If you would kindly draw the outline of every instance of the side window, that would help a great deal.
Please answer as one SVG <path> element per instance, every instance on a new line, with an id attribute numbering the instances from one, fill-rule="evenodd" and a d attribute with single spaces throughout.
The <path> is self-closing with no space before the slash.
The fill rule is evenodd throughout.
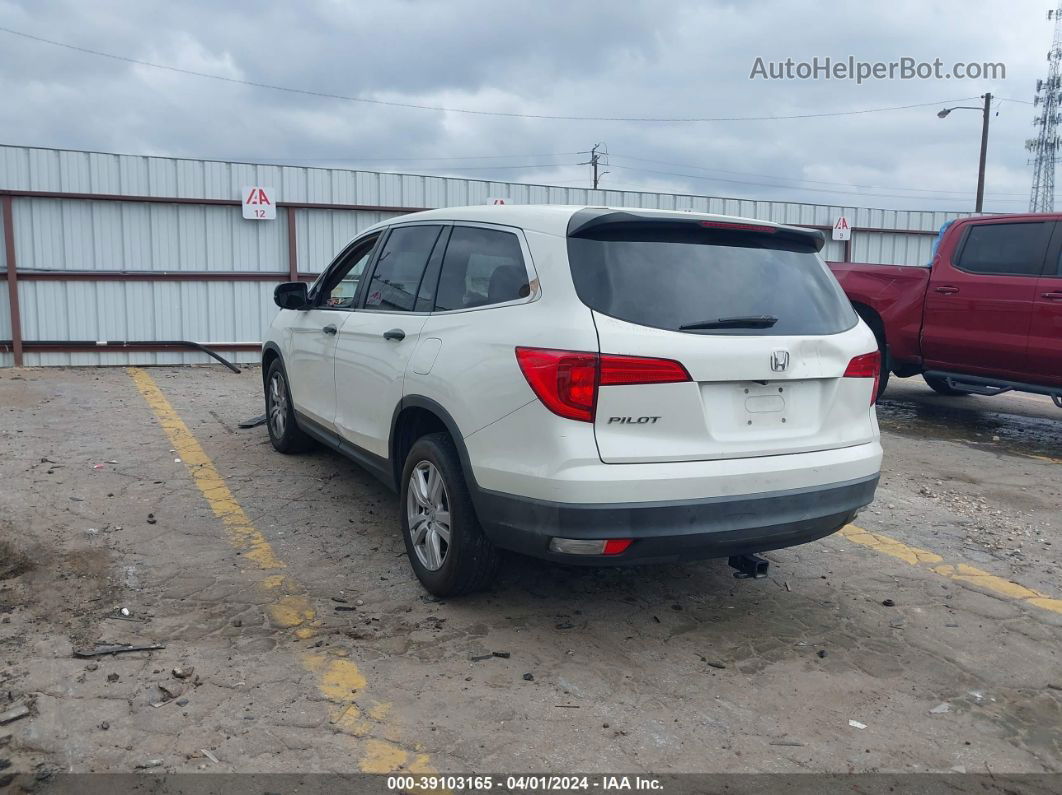
<path id="1" fill-rule="evenodd" d="M 438 226 L 417 225 L 393 228 L 378 258 L 366 295 L 365 308 L 398 311 L 412 311 L 425 268 L 442 228 Z"/>
<path id="2" fill-rule="evenodd" d="M 344 261 L 328 276 L 319 293 L 317 304 L 320 308 L 337 309 L 349 309 L 353 307 L 359 283 L 380 235 L 374 235 L 349 252 Z"/>
<path id="3" fill-rule="evenodd" d="M 474 227 L 454 226 L 443 262 L 435 304 L 436 312 L 468 308 L 517 300 L 529 296 L 530 290 L 527 272 L 518 238 L 511 232 Z"/>
<path id="4" fill-rule="evenodd" d="M 1045 247 L 1050 228 L 1049 224 L 1042 222 L 1018 223 L 980 224 L 970 228 L 956 264 L 962 270 L 974 273 L 1036 276 L 1041 273 Z"/>

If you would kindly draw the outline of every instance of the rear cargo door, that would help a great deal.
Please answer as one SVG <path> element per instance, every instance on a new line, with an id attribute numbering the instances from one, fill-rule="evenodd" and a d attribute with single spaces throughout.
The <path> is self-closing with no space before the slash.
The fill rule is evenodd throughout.
<path id="1" fill-rule="evenodd" d="M 578 228 L 569 238 L 569 259 L 579 297 L 593 309 L 601 353 L 669 359 L 683 364 L 691 380 L 677 383 L 601 385 L 595 415 L 595 433 L 602 460 L 609 463 L 697 460 L 774 455 L 844 447 L 871 441 L 875 431 L 872 403 L 873 378 L 843 378 L 851 359 L 877 349 L 872 334 L 859 321 L 842 291 L 817 254 L 819 239 L 810 234 L 750 224 L 730 226 L 720 222 L 661 221 L 636 218 Z"/>

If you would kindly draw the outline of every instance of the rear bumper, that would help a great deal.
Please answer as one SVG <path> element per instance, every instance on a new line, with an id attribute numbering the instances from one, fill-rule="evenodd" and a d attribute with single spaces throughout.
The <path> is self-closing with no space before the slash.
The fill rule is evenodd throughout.
<path id="1" fill-rule="evenodd" d="M 830 485 L 746 495 L 647 503 L 592 504 L 560 503 L 481 490 L 475 497 L 476 509 L 485 532 L 497 546 L 525 554 L 573 564 L 594 565 L 616 565 L 682 561 L 767 551 L 809 542 L 838 531 L 861 508 L 871 503 L 880 477 L 876 475 Z M 579 539 L 636 539 L 623 554 L 612 556 L 573 555 L 550 552 L 547 545 L 552 537 Z"/>

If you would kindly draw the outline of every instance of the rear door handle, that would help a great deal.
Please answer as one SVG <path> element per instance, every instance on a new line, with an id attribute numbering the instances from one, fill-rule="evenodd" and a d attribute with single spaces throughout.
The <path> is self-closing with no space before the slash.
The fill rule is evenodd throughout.
<path id="1" fill-rule="evenodd" d="M 329 335 L 335 335 L 337 332 L 337 327 L 333 324 L 329 324 L 322 328 L 322 332 Z"/>
<path id="2" fill-rule="evenodd" d="M 394 328 L 384 332 L 383 337 L 388 340 L 401 341 L 406 337 L 404 330 L 398 328 Z"/>
<path id="3" fill-rule="evenodd" d="M 959 288 L 952 286 L 939 286 L 933 289 L 938 293 L 943 294 L 954 294 L 959 292 Z"/>
<path id="4" fill-rule="evenodd" d="M 1042 297 L 1049 300 L 1062 300 L 1062 292 L 1047 292 L 1042 294 Z"/>

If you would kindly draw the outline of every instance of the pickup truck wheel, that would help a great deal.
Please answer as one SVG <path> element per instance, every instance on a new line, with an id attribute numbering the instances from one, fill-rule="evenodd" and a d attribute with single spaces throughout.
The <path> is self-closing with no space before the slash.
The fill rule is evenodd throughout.
<path id="1" fill-rule="evenodd" d="M 880 399 L 886 388 L 890 377 L 886 347 L 883 343 L 879 342 L 880 366 L 880 371 L 876 399 Z"/>
<path id="2" fill-rule="evenodd" d="M 403 468 L 400 506 L 402 531 L 408 557 L 415 574 L 426 589 L 435 596 L 455 596 L 483 589 L 491 583 L 498 568 L 499 554 L 479 526 L 454 444 L 447 433 L 433 433 L 420 438 L 413 444 Z"/>
<path id="3" fill-rule="evenodd" d="M 965 396 L 973 393 L 967 391 L 950 387 L 945 379 L 939 377 L 924 375 L 923 377 L 929 387 L 938 394 L 946 396 Z"/>
<path id="4" fill-rule="evenodd" d="M 265 381 L 266 423 L 271 443 L 277 451 L 285 454 L 303 451 L 312 446 L 312 440 L 297 426 L 286 373 L 280 360 L 276 359 L 270 364 Z"/>

